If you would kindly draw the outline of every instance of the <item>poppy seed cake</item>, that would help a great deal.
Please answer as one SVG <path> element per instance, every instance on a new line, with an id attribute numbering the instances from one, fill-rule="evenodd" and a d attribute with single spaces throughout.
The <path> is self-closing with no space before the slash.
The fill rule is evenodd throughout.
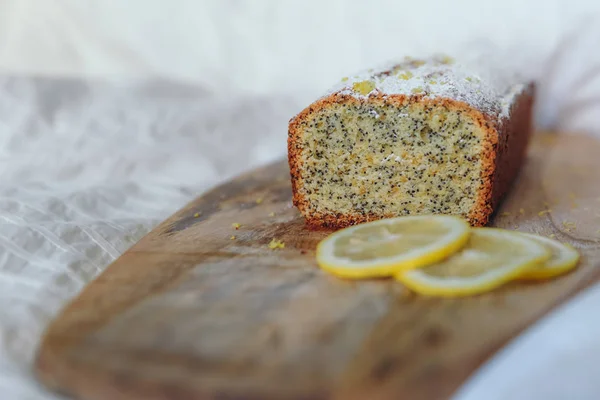
<path id="1" fill-rule="evenodd" d="M 531 130 L 531 113 L 534 89 L 532 84 L 490 73 L 475 73 L 446 56 L 437 56 L 423 60 L 407 59 L 378 70 L 370 70 L 351 78 L 345 78 L 325 96 L 313 103 L 293 118 L 289 122 L 288 153 L 295 204 L 312 227 L 340 228 L 361 222 L 396 216 L 422 214 L 448 214 L 463 216 L 474 226 L 484 226 L 514 180 L 523 161 Z"/>

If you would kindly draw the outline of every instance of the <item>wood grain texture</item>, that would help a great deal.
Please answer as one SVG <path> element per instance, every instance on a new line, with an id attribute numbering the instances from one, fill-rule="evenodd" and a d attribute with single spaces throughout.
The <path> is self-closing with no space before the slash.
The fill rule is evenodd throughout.
<path id="1" fill-rule="evenodd" d="M 550 235 L 574 245 L 584 254 L 580 266 L 569 275 L 543 283 L 514 283 L 486 295 L 460 299 L 437 299 L 414 295 L 392 280 L 346 281 L 329 275 L 316 267 L 313 249 L 328 232 L 307 230 L 298 212 L 291 205 L 289 172 L 284 161 L 247 174 L 209 192 L 168 219 L 130 249 L 76 297 L 49 326 L 38 353 L 35 369 L 41 381 L 51 388 L 84 400 L 275 399 L 447 399 L 486 358 L 536 319 L 600 278 L 600 143 L 588 137 L 538 134 L 533 141 L 526 166 L 494 221 L 493 225 Z M 285 249 L 271 250 L 267 245 L 274 238 L 285 241 Z M 232 228 L 233 223 L 241 224 L 239 231 Z M 538 215 L 549 206 L 551 213 Z"/>

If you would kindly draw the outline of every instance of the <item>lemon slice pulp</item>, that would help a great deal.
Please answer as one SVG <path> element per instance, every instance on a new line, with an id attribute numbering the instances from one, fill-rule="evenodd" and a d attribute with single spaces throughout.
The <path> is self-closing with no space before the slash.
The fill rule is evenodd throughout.
<path id="1" fill-rule="evenodd" d="M 473 228 L 468 242 L 464 248 L 443 261 L 418 269 L 401 272 L 395 277 L 409 288 L 418 293 L 431 296 L 451 297 L 472 295 L 490 291 L 519 276 L 525 271 L 550 258 L 551 252 L 538 242 L 532 240 L 519 233 L 493 228 Z"/>
<path id="2" fill-rule="evenodd" d="M 550 278 L 566 273 L 575 267 L 579 260 L 580 256 L 576 249 L 567 244 L 564 244 L 552 239 L 545 237 L 527 233 L 520 233 L 523 235 L 537 242 L 547 248 L 551 253 L 551 257 L 543 263 L 536 265 L 525 271 L 519 277 L 519 279 L 528 280 L 534 280 Z"/>
<path id="3" fill-rule="evenodd" d="M 400 271 L 412 268 L 416 268 L 442 260 L 458 250 L 466 243 L 469 237 L 470 227 L 467 222 L 460 218 L 452 216 L 436 216 L 422 215 L 378 220 L 343 229 L 332 234 L 319 243 L 317 247 L 317 263 L 321 268 L 342 277 L 351 278 L 383 277 L 391 276 Z"/>

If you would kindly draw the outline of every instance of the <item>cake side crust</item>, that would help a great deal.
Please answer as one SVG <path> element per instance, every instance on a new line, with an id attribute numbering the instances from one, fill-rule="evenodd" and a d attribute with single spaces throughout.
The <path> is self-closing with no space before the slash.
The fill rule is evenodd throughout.
<path id="1" fill-rule="evenodd" d="M 495 152 L 495 161 L 492 190 L 490 202 L 490 207 L 495 211 L 500 203 L 506 196 L 518 175 L 521 168 L 526 160 L 527 150 L 533 131 L 533 114 L 532 110 L 535 98 L 535 86 L 533 83 L 528 85 L 524 91 L 517 97 L 511 106 L 510 115 L 510 119 L 505 119 L 498 129 L 498 136 L 499 140 Z"/>

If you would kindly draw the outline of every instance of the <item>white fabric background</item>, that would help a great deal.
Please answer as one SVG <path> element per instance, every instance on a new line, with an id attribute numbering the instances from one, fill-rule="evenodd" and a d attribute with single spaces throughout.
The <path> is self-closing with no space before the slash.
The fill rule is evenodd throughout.
<path id="1" fill-rule="evenodd" d="M 179 0 L 0 0 L 0 111 L 0 400 L 47 399 L 52 397 L 36 385 L 29 375 L 29 366 L 43 327 L 62 305 L 102 269 L 156 224 L 203 190 L 239 172 L 284 155 L 286 126 L 288 118 L 342 75 L 400 55 L 440 51 L 458 53 L 491 47 L 512 56 L 506 58 L 542 81 L 536 119 L 540 126 L 600 134 L 600 96 L 599 7 L 595 1 L 489 1 L 474 0 L 409 2 L 238 0 L 193 1 Z M 600 290 L 596 289 L 560 310 L 511 344 L 466 385 L 457 399 L 600 399 L 600 382 L 593 378 L 592 362 L 600 358 L 600 324 L 595 317 L 600 301 Z"/>

